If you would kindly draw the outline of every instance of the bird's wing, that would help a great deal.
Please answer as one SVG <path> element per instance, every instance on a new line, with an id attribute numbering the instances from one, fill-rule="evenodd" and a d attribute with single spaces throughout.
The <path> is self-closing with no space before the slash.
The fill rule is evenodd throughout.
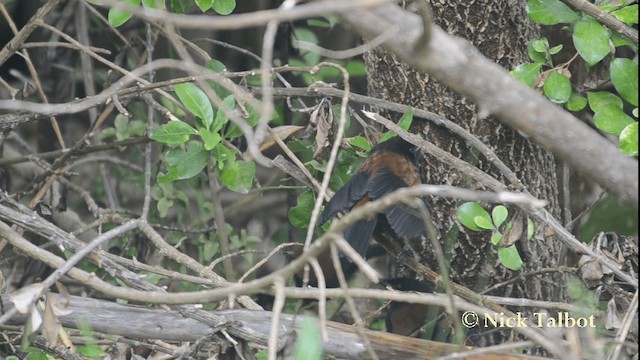
<path id="1" fill-rule="evenodd" d="M 375 216 L 369 219 L 360 220 L 348 228 L 344 233 L 344 238 L 348 241 L 352 248 L 360 254 L 364 258 L 366 258 L 367 250 L 379 217 Z M 342 252 L 340 256 L 344 256 Z"/>
<path id="2" fill-rule="evenodd" d="M 402 204 L 398 204 L 388 209 L 385 213 L 386 218 L 389 224 L 394 231 L 396 235 L 406 238 L 413 238 L 421 234 L 424 230 L 424 223 L 418 211 L 417 210 Z M 376 200 L 400 188 L 408 186 L 406 182 L 387 167 L 383 166 L 377 172 L 375 176 L 370 183 L 370 186 L 368 194 L 371 199 Z"/>
<path id="3" fill-rule="evenodd" d="M 369 186 L 370 174 L 367 172 L 358 172 L 339 190 L 334 195 L 326 206 L 323 214 L 320 220 L 321 225 L 339 213 L 350 211 L 356 203 L 362 199 L 367 193 Z"/>

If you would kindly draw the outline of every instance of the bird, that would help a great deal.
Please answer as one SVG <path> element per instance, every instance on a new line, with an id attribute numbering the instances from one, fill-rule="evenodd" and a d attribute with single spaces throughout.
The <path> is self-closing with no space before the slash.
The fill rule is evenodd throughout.
<path id="1" fill-rule="evenodd" d="M 320 226 L 339 214 L 346 213 L 364 205 L 371 201 L 377 200 L 398 189 L 421 184 L 421 178 L 417 167 L 421 156 L 420 149 L 397 135 L 385 141 L 378 143 L 370 152 L 365 160 L 360 164 L 355 173 L 345 185 L 337 191 L 326 205 L 319 222 Z M 375 236 L 376 232 L 391 232 L 397 237 L 405 239 L 413 239 L 424 232 L 425 226 L 421 216 L 417 211 L 403 204 L 396 204 L 380 214 L 374 215 L 356 222 L 344 231 L 344 238 L 362 257 L 366 258 L 371 238 Z M 338 287 L 339 285 L 329 250 L 319 254 L 317 259 L 323 271 L 327 287 Z M 344 253 L 340 252 L 340 261 L 342 269 L 347 277 L 354 273 L 357 267 Z M 314 274 L 310 274 L 309 285 L 317 287 L 317 280 Z M 298 283 L 300 277 L 296 276 Z"/>
<path id="2" fill-rule="evenodd" d="M 430 311 L 430 306 L 422 304 L 418 304 L 394 301 L 390 304 L 386 314 L 386 330 L 391 333 L 408 336 L 414 333 L 424 325 L 426 318 Z M 430 284 L 411 278 L 396 278 L 392 279 L 381 279 L 379 283 L 381 285 L 388 286 L 396 290 L 408 292 L 409 291 L 415 291 L 425 293 L 434 293 L 434 288 Z"/>
<path id="3" fill-rule="evenodd" d="M 424 328 L 424 334 L 420 337 L 430 340 L 451 343 L 456 342 L 456 338 L 450 322 L 444 314 L 444 309 L 438 306 L 403 302 L 392 301 L 387 311 L 385 320 L 387 332 L 405 336 L 410 336 L 417 333 L 421 328 Z M 385 286 L 404 292 L 408 292 L 435 293 L 435 287 L 431 284 L 424 281 L 409 277 L 398 277 L 400 278 L 381 279 L 379 284 Z M 474 342 L 476 335 L 474 329 L 467 329 L 465 337 L 462 343 L 468 346 L 474 346 Z"/>

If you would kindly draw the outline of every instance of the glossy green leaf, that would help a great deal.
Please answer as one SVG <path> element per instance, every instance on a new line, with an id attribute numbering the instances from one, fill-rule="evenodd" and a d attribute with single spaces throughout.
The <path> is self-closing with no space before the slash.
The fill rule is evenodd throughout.
<path id="1" fill-rule="evenodd" d="M 591 18 L 584 18 L 577 22 L 574 27 L 573 36 L 573 42 L 580 56 L 591 66 L 595 65 L 603 59 L 603 58 L 613 51 L 609 39 L 610 35 L 608 30 L 601 24 L 597 21 Z"/>
<path id="2" fill-rule="evenodd" d="M 168 166 L 166 174 L 160 173 L 157 178 L 158 183 L 163 183 L 192 178 L 201 172 L 207 165 L 210 157 L 209 152 L 201 148 L 200 150 L 183 152 L 180 156 L 180 161 L 178 161 L 176 165 Z"/>
<path id="3" fill-rule="evenodd" d="M 620 134 L 620 141 L 619 146 L 622 152 L 630 156 L 638 156 L 638 123 L 637 121 L 627 126 L 626 126 Z"/>
<path id="4" fill-rule="evenodd" d="M 497 205 L 492 211 L 492 216 L 493 224 L 498 228 L 502 225 L 508 216 L 508 211 L 506 207 L 502 205 Z"/>
<path id="5" fill-rule="evenodd" d="M 491 219 L 484 216 L 476 216 L 475 218 L 474 216 L 474 221 L 475 225 L 482 229 L 487 230 L 493 230 L 495 229 L 494 225 L 491 221 Z"/>
<path id="6" fill-rule="evenodd" d="M 475 219 L 477 217 L 481 217 L 486 218 L 488 222 L 491 222 L 489 213 L 482 207 L 480 203 L 476 202 L 465 202 L 457 208 L 457 216 L 460 222 L 466 227 L 474 231 L 482 231 L 483 229 L 476 224 Z"/>
<path id="7" fill-rule="evenodd" d="M 561 44 L 556 46 L 555 46 L 549 49 L 549 53 L 552 55 L 558 54 L 563 48 L 563 45 Z"/>
<path id="8" fill-rule="evenodd" d="M 611 13 L 614 17 L 628 25 L 638 24 L 638 4 L 633 4 L 635 5 L 630 5 L 623 8 L 615 11 Z"/>
<path id="9" fill-rule="evenodd" d="M 504 266 L 512 270 L 517 271 L 523 266 L 523 262 L 517 249 L 514 244 L 510 246 L 498 249 L 498 255 L 501 262 Z"/>
<path id="10" fill-rule="evenodd" d="M 635 121 L 627 115 L 618 107 L 610 104 L 599 109 L 594 115 L 594 124 L 601 130 L 617 136 L 619 136 L 624 128 Z"/>
<path id="11" fill-rule="evenodd" d="M 526 10 L 530 19 L 542 25 L 553 25 L 561 23 L 572 23 L 578 20 L 579 18 L 578 14 L 559 0 L 528 0 Z"/>
<path id="12" fill-rule="evenodd" d="M 167 144 L 174 145 L 182 144 L 188 141 L 190 136 L 198 133 L 195 129 L 188 124 L 179 120 L 171 121 L 154 129 L 150 138 L 155 141 Z"/>
<path id="13" fill-rule="evenodd" d="M 201 119 L 206 128 L 209 129 L 213 121 L 213 109 L 211 103 L 205 93 L 197 85 L 190 83 L 184 83 L 173 86 L 176 94 L 185 107 L 196 116 Z"/>
<path id="14" fill-rule="evenodd" d="M 527 63 L 519 65 L 513 70 L 509 73 L 514 77 L 522 82 L 529 87 L 533 86 L 541 71 L 542 63 Z"/>
<path id="15" fill-rule="evenodd" d="M 204 144 L 205 150 L 211 150 L 217 146 L 221 142 L 222 138 L 220 134 L 216 131 L 212 130 L 208 130 L 204 128 L 199 128 L 198 131 L 201 138 Z"/>
<path id="16" fill-rule="evenodd" d="M 232 13 L 236 6 L 236 1 L 234 0 L 216 0 L 213 4 L 213 8 L 218 14 L 223 15 L 228 15 Z"/>
<path id="17" fill-rule="evenodd" d="M 255 162 L 249 161 L 233 161 L 232 163 L 226 164 L 220 173 L 220 180 L 224 186 L 233 191 L 245 194 L 251 189 L 255 175 L 256 167 Z"/>
<path id="18" fill-rule="evenodd" d="M 583 110 L 586 107 L 587 103 L 587 98 L 583 96 L 576 93 L 572 93 L 569 99 L 565 105 L 566 109 L 570 111 L 575 112 Z"/>
<path id="19" fill-rule="evenodd" d="M 544 93 L 552 102 L 560 104 L 566 103 L 569 99 L 572 93 L 572 90 L 570 81 L 568 78 L 556 71 L 551 71 L 545 81 L 543 88 Z"/>
<path id="20" fill-rule="evenodd" d="M 615 58 L 610 65 L 610 76 L 615 88 L 623 99 L 635 106 L 638 106 L 638 63 L 632 60 L 623 58 Z"/>
<path id="21" fill-rule="evenodd" d="M 303 229 L 308 228 L 311 214 L 314 206 L 315 199 L 313 195 L 310 191 L 306 191 L 299 195 L 297 199 L 297 205 L 289 210 L 288 217 L 289 215 L 289 220 L 294 227 Z"/>
<path id="22" fill-rule="evenodd" d="M 587 96 L 589 105 L 592 111 L 596 112 L 605 106 L 613 105 L 620 109 L 624 108 L 623 107 L 623 101 L 619 97 L 612 93 L 607 91 L 601 91 L 597 92 L 587 92 Z"/>
<path id="23" fill-rule="evenodd" d="M 223 126 L 227 124 L 229 120 L 227 115 L 224 110 L 218 109 L 216 113 L 215 119 L 211 128 L 212 131 L 220 131 L 223 127 Z M 234 95 L 230 95 L 224 98 L 222 102 L 227 111 L 234 111 L 236 108 L 236 103 Z"/>
<path id="24" fill-rule="evenodd" d="M 538 51 L 535 49 L 540 47 L 540 41 L 546 41 L 546 37 L 541 39 L 536 39 L 530 42 L 527 47 L 528 55 L 532 59 L 534 63 L 539 63 L 544 64 L 547 62 L 547 58 L 546 47 L 542 47 L 545 49 L 542 51 Z M 547 43 L 548 45 L 548 40 Z"/>
<path id="25" fill-rule="evenodd" d="M 361 136 L 357 136 L 350 140 L 350 145 L 353 146 L 357 147 L 364 150 L 368 152 L 372 149 L 372 147 L 368 140 L 365 137 Z"/>
<path id="26" fill-rule="evenodd" d="M 213 6 L 214 0 L 195 0 L 195 4 L 198 6 L 201 11 L 201 12 L 205 12 L 210 9 Z M 221 0 L 218 0 L 215 2 L 219 1 Z"/>
<path id="27" fill-rule="evenodd" d="M 491 239 L 492 244 L 497 246 L 500 242 L 502 239 L 503 234 L 499 233 L 500 232 L 496 232 L 492 234 Z"/>
<path id="28" fill-rule="evenodd" d="M 128 21 L 133 15 L 131 12 L 119 9 L 113 8 L 108 11 L 108 20 L 110 24 L 114 27 L 118 27 L 122 25 Z M 141 4 L 141 0 L 120 0 L 124 3 L 133 6 L 138 6 Z"/>

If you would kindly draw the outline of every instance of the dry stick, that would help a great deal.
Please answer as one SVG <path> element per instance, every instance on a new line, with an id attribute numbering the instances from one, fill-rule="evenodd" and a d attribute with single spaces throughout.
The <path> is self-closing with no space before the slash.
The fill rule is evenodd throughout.
<path id="1" fill-rule="evenodd" d="M 155 20 L 173 24 L 181 28 L 204 29 L 220 29 L 231 30 L 265 25 L 272 20 L 289 21 L 320 16 L 327 14 L 335 14 L 357 8 L 369 8 L 390 2 L 388 0 L 352 0 L 347 2 L 340 0 L 330 0 L 319 3 L 304 4 L 288 10 L 280 10 L 282 9 L 256 11 L 242 14 L 223 16 L 195 15 L 184 15 L 142 7 L 135 7 L 116 0 L 101 0 L 101 5 L 105 5 L 130 12 L 137 16 L 147 20 Z"/>
<path id="2" fill-rule="evenodd" d="M 353 317 L 356 330 L 365 343 L 368 352 L 372 359 L 377 360 L 379 359 L 373 349 L 370 341 L 366 334 L 361 316 L 359 314 L 352 296 L 351 296 L 347 281 L 341 267 L 338 250 L 334 244 L 330 243 L 331 254 L 333 265 L 336 270 L 336 275 L 340 285 L 340 289 L 342 292 L 351 314 Z"/>
<path id="3" fill-rule="evenodd" d="M 75 156 L 111 150 L 132 145 L 144 144 L 150 141 L 147 137 L 133 137 L 133 138 L 90 146 L 81 149 L 77 149 L 74 153 Z M 27 162 L 36 159 L 43 160 L 57 158 L 73 150 L 71 149 L 66 149 L 62 150 L 58 150 L 47 152 L 26 155 L 10 158 L 0 158 L 0 166 L 12 165 Z"/>
<path id="4" fill-rule="evenodd" d="M 56 281 L 73 269 L 75 265 L 79 262 L 86 256 L 103 243 L 132 230 L 136 228 L 137 224 L 136 221 L 131 221 L 104 233 L 97 237 L 80 250 L 78 251 L 66 261 L 60 264 L 53 273 L 46 278 L 41 284 L 41 289 L 33 294 L 33 298 L 29 301 L 34 301 L 40 297 L 45 290 L 54 285 Z M 18 235 L 7 225 L 0 220 L 0 231 L 5 237 L 8 233 L 12 236 Z M 17 313 L 17 308 L 13 308 L 12 310 L 4 314 L 0 319 L 0 324 L 3 324 Z"/>
<path id="5" fill-rule="evenodd" d="M 14 54 L 21 45 L 26 41 L 30 34 L 34 31 L 38 24 L 61 0 L 49 0 L 37 10 L 33 17 L 28 22 L 0 51 L 0 66 L 4 64 L 7 59 Z"/>
<path id="6" fill-rule="evenodd" d="M 467 142 L 467 144 L 478 151 L 493 165 L 500 171 L 516 190 L 522 189 L 523 186 L 513 171 L 501 161 L 495 152 L 474 135 L 454 122 L 431 112 L 386 100 L 354 93 L 350 93 L 349 96 L 350 101 L 396 112 L 404 113 L 411 109 L 416 117 L 430 121 L 436 125 L 444 127 Z M 273 89 L 274 96 L 289 97 L 289 96 L 312 97 L 344 97 L 344 91 L 336 88 L 314 84 L 306 88 L 279 88 Z M 253 93 L 260 94 L 260 88 L 249 88 Z"/>
<path id="7" fill-rule="evenodd" d="M 335 68 L 341 71 L 345 90 L 342 98 L 341 105 L 338 128 L 336 134 L 327 163 L 326 168 L 318 195 L 314 204 L 305 241 L 305 251 L 309 247 L 317 221 L 323 200 L 328 188 L 331 176 L 337 157 L 346 124 L 346 113 L 348 106 L 348 96 L 350 92 L 349 75 L 347 71 L 341 66 L 335 64 L 323 62 L 323 63 L 318 64 L 318 67 L 326 66 Z"/>
<path id="8" fill-rule="evenodd" d="M 229 284 L 217 274 L 210 272 L 203 273 L 212 279 L 217 286 L 227 286 L 222 288 L 184 293 L 168 293 L 144 291 L 133 289 L 124 289 L 107 283 L 79 269 L 75 269 L 69 272 L 69 276 L 111 297 L 146 303 L 169 304 L 201 303 L 225 299 L 230 294 L 239 295 L 253 293 L 270 285 L 277 276 L 288 278 L 301 269 L 308 259 L 316 257 L 328 247 L 331 238 L 342 232 L 356 221 L 381 212 L 400 201 L 427 195 L 453 197 L 473 201 L 500 202 L 525 202 L 537 207 L 541 202 L 523 194 L 478 192 L 446 186 L 422 185 L 420 186 L 400 189 L 379 200 L 372 201 L 336 220 L 332 230 L 318 238 L 308 250 L 289 264 L 267 276 L 241 284 Z M 70 235 L 45 221 L 32 211 L 6 197 L 2 197 L 4 204 L 0 203 L 0 219 L 10 221 L 35 233 L 46 237 L 60 246 L 74 246 Z M 145 222 L 139 222 L 138 227 L 158 247 L 160 252 L 187 266 L 195 272 L 206 271 L 200 264 L 166 244 L 159 234 Z M 0 234 L 8 239 L 17 248 L 32 257 L 54 267 L 59 267 L 64 261 L 55 255 L 38 248 L 12 231 L 17 236 L 10 236 L 5 231 Z M 472 292 L 470 297 L 481 304 L 483 298 Z M 5 204 L 11 204 L 25 213 L 8 208 Z M 98 256 L 106 262 L 107 258 L 103 258 L 98 251 Z"/>
<path id="9" fill-rule="evenodd" d="M 638 30 L 631 27 L 622 22 L 612 15 L 595 5 L 585 0 L 561 0 L 570 5 L 576 9 L 584 12 L 594 17 L 603 24 L 607 26 L 638 45 L 639 39 Z"/>
<path id="10" fill-rule="evenodd" d="M 431 39 L 425 51 L 415 51 L 421 48 L 420 40 L 423 28 L 432 26 L 418 16 L 389 3 L 372 10 L 355 9 L 338 15 L 362 35 L 373 39 L 390 26 L 402 23 L 404 37 L 393 42 L 387 41 L 382 45 L 385 49 L 416 70 L 425 72 L 478 105 L 481 120 L 492 114 L 504 124 L 522 132 L 582 173 L 587 174 L 595 181 L 617 195 L 624 201 L 638 209 L 638 161 L 621 154 L 616 145 L 601 137 L 585 124 L 566 111 L 546 99 L 511 76 L 499 65 L 483 56 L 468 41 L 448 35 L 441 29 L 434 26 L 431 30 Z"/>
<path id="11" fill-rule="evenodd" d="M 276 360 L 277 356 L 277 352 L 279 320 L 281 314 L 285 304 L 286 297 L 283 290 L 284 286 L 284 281 L 280 276 L 274 280 L 275 293 L 275 297 L 273 307 L 273 313 L 269 337 L 268 342 L 268 360 Z"/>
<path id="12" fill-rule="evenodd" d="M 40 78 L 32 62 L 27 50 L 23 48 L 22 53 L 28 68 L 29 72 L 35 83 L 38 95 L 44 103 L 48 103 L 48 98 L 44 92 Z M 57 120 L 53 114 L 50 118 L 51 125 L 53 129 L 59 144 L 63 150 L 66 146 L 60 130 L 60 128 Z M 7 23 L 13 32 L 17 37 L 18 31 L 12 19 L 8 13 L 3 3 L 0 3 L 0 11 L 3 15 Z"/>
<path id="13" fill-rule="evenodd" d="M 619 329 L 615 339 L 616 343 L 613 350 L 609 355 L 608 360 L 614 360 L 619 359 L 619 355 L 622 349 L 625 340 L 630 330 L 635 318 L 638 316 L 638 291 L 636 291 L 627 311 L 622 321 L 622 325 Z"/>
<path id="14" fill-rule="evenodd" d="M 494 178 L 475 167 L 454 156 L 413 134 L 407 132 L 389 120 L 377 114 L 368 113 L 370 118 L 382 124 L 389 129 L 397 133 L 403 138 L 409 142 L 421 148 L 423 152 L 432 156 L 438 160 L 451 166 L 461 172 L 469 175 L 485 187 L 498 191 L 504 190 L 506 186 Z M 554 229 L 559 239 L 573 250 L 578 253 L 589 255 L 605 266 L 610 269 L 623 280 L 633 286 L 638 287 L 638 281 L 629 275 L 625 273 L 609 260 L 603 256 L 595 253 L 587 246 L 583 243 L 579 241 L 560 224 L 548 211 L 538 208 L 533 208 L 525 204 L 519 204 L 520 208 L 526 212 L 537 221 L 545 223 Z"/>

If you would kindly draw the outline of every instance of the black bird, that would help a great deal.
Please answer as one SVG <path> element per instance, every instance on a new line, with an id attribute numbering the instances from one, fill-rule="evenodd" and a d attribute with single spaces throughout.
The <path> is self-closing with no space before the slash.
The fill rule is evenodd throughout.
<path id="1" fill-rule="evenodd" d="M 364 205 L 370 201 L 376 200 L 400 188 L 420 184 L 421 180 L 417 165 L 420 155 L 420 149 L 397 136 L 375 146 L 367 157 L 358 168 L 354 176 L 339 190 L 335 194 L 326 206 L 320 221 L 321 225 L 340 213 L 345 213 Z M 344 232 L 344 238 L 361 256 L 366 257 L 371 239 L 376 232 L 392 232 L 395 236 L 405 239 L 412 239 L 424 232 L 424 223 L 417 211 L 401 204 L 397 204 L 380 214 L 358 221 Z M 329 250 L 318 256 L 318 260 L 323 271 L 327 287 L 339 287 Z M 347 277 L 355 271 L 356 265 L 341 253 L 340 260 L 344 272 Z M 318 286 L 313 272 L 310 276 L 309 285 Z"/>

